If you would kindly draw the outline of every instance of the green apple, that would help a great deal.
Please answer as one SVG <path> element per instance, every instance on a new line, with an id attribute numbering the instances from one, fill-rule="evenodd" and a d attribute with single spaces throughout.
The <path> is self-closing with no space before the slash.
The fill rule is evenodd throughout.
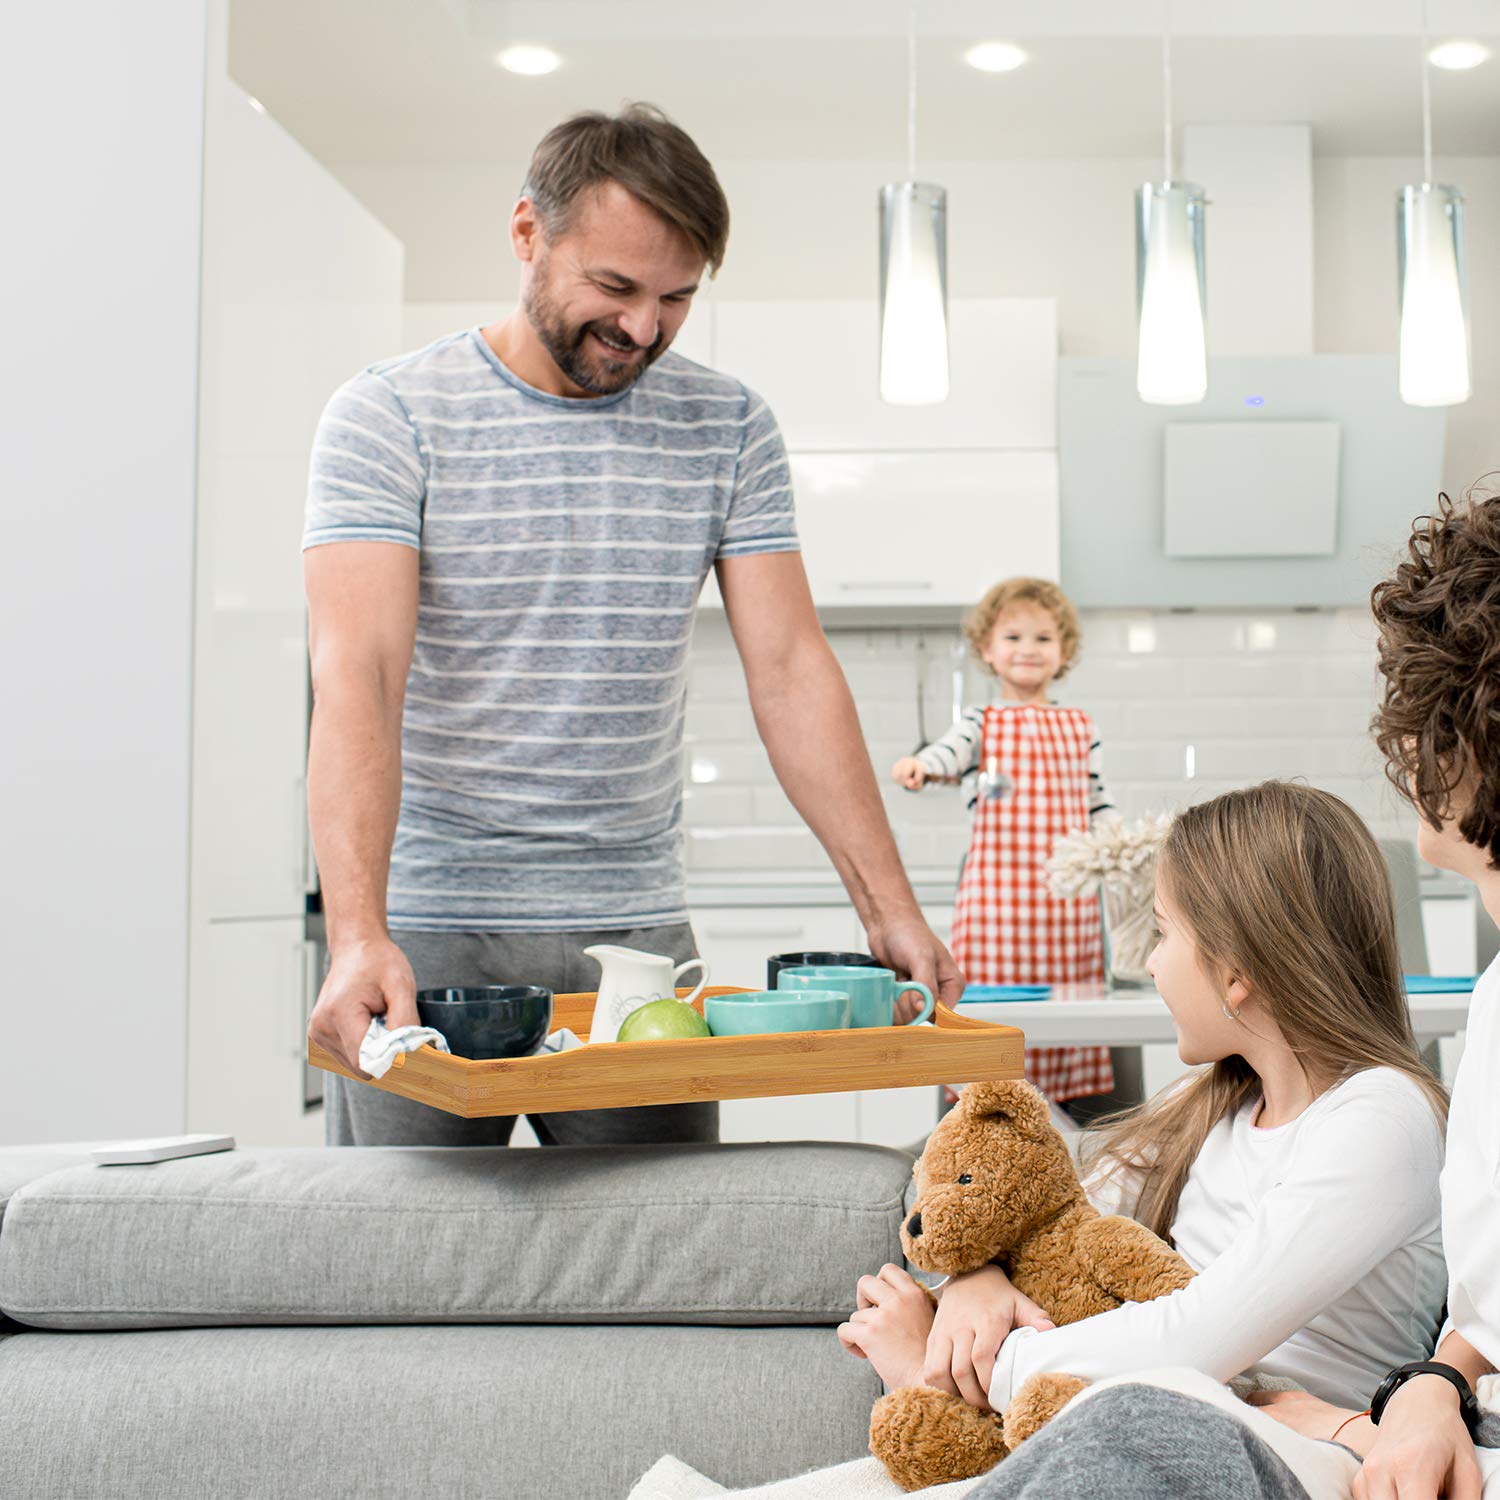
<path id="1" fill-rule="evenodd" d="M 705 1020 L 692 1006 L 680 1000 L 667 998 L 651 1002 L 631 1012 L 620 1026 L 617 1037 L 621 1043 L 647 1040 L 709 1037 L 711 1033 Z"/>

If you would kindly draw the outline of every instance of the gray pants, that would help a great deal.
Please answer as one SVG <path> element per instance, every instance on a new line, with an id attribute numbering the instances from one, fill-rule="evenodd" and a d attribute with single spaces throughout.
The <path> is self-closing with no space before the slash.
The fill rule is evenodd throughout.
<path id="1" fill-rule="evenodd" d="M 392 932 L 392 937 L 413 967 L 417 988 L 523 983 L 540 985 L 561 994 L 595 989 L 600 968 L 581 950 L 595 944 L 614 944 L 671 957 L 676 964 L 698 956 L 690 925 L 681 925 L 620 931 L 552 933 L 494 933 Z M 464 1118 L 330 1073 L 325 1086 L 325 1137 L 328 1145 L 507 1146 L 516 1117 Z M 648 1144 L 718 1141 L 718 1103 L 700 1103 L 530 1115 L 528 1119 L 543 1145 Z"/>
<path id="2" fill-rule="evenodd" d="M 1214 1407 L 1178 1393 L 1144 1385 L 1122 1385 L 1097 1394 L 1057 1419 L 1000 1463 L 970 1495 L 968 1500 L 1060 1500 L 1064 1497 L 1099 1496 L 1114 1500 L 1307 1500 L 1306 1491 L 1280 1458 L 1248 1429 Z"/>

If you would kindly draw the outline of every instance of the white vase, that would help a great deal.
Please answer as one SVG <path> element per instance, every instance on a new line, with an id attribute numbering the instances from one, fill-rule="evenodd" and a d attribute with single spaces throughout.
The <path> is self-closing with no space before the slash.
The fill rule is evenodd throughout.
<path id="1" fill-rule="evenodd" d="M 1152 983 L 1146 964 L 1158 938 L 1154 915 L 1154 882 L 1149 871 L 1143 880 L 1140 875 L 1104 881 L 1101 894 L 1108 951 L 1109 979 L 1116 985 L 1145 987 Z"/>

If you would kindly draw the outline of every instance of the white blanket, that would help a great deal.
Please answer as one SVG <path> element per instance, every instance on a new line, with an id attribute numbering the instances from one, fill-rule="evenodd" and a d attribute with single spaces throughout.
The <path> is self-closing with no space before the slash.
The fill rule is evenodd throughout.
<path id="1" fill-rule="evenodd" d="M 1344 1448 L 1303 1438 L 1264 1413 L 1241 1402 L 1229 1389 L 1196 1370 L 1170 1369 L 1145 1372 L 1098 1381 L 1078 1394 L 1065 1410 L 1116 1384 L 1151 1384 L 1208 1402 L 1246 1425 L 1280 1456 L 1308 1491 L 1309 1500 L 1347 1500 L 1360 1463 Z M 664 1457 L 643 1476 L 629 1493 L 628 1500 L 703 1500 L 731 1494 L 745 1500 L 892 1500 L 905 1494 L 874 1457 L 746 1489 L 730 1491 L 672 1457 Z M 949 1500 L 967 1494 L 981 1482 L 983 1476 L 928 1488 L 918 1493 L 933 1500 Z"/>

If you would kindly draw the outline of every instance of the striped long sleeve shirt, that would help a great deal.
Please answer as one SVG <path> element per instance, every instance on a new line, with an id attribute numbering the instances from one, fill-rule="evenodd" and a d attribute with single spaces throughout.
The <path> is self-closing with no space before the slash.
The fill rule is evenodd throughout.
<path id="1" fill-rule="evenodd" d="M 930 776 L 965 779 L 978 769 L 983 745 L 984 706 L 972 706 L 965 709 L 949 731 L 918 752 L 916 757 Z M 1115 809 L 1103 782 L 1101 742 L 1096 738 L 1091 742 L 1089 754 L 1089 815 L 1091 819 L 1101 813 Z M 977 799 L 977 788 L 971 780 L 966 788 L 968 807 L 972 810 Z"/>

